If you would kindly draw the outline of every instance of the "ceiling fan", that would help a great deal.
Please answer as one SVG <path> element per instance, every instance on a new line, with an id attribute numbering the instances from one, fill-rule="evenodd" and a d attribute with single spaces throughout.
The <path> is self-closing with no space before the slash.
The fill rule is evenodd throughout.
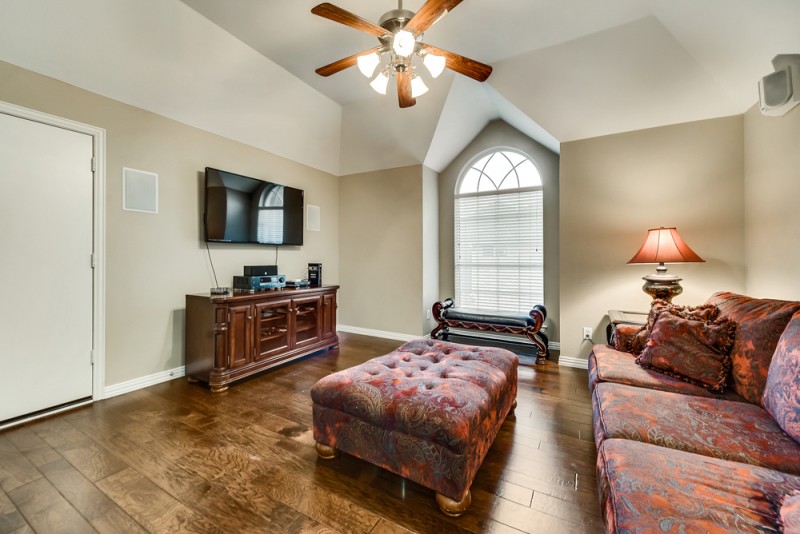
<path id="1" fill-rule="evenodd" d="M 396 77 L 399 103 L 401 109 L 415 105 L 417 97 L 427 91 L 427 87 L 414 71 L 413 58 L 419 56 L 433 77 L 437 77 L 445 67 L 481 82 L 485 81 L 492 72 L 492 67 L 460 55 L 421 42 L 422 34 L 448 12 L 458 5 L 462 0 L 427 0 L 417 13 L 402 8 L 402 0 L 398 0 L 398 9 L 387 12 L 380 19 L 377 25 L 341 8 L 327 2 L 318 5 L 311 10 L 313 14 L 370 34 L 378 38 L 381 44 L 377 46 L 316 69 L 316 73 L 322 76 L 330 76 L 356 64 L 364 75 L 371 78 L 381 61 L 381 56 L 385 56 L 386 65 L 370 84 L 378 92 L 384 94 L 390 77 Z"/>

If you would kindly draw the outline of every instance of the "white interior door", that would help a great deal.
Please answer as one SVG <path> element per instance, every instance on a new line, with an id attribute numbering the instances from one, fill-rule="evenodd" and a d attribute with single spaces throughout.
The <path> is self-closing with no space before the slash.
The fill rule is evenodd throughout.
<path id="1" fill-rule="evenodd" d="M 93 280 L 91 262 L 93 247 L 93 176 L 91 168 L 94 141 L 90 135 L 0 113 L 0 279 L 3 285 L 3 302 L 0 306 L 0 365 L 4 378 L 0 393 L 0 422 L 92 396 L 92 370 Z"/>

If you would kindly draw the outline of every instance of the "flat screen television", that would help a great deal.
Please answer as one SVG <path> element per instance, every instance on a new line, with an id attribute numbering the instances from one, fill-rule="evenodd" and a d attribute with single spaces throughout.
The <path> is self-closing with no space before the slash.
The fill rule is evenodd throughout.
<path id="1" fill-rule="evenodd" d="M 240 243 L 254 243 L 272 245 L 288 245 L 299 246 L 303 244 L 303 216 L 304 194 L 302 190 L 208 167 L 205 170 L 205 234 L 207 242 Z"/>

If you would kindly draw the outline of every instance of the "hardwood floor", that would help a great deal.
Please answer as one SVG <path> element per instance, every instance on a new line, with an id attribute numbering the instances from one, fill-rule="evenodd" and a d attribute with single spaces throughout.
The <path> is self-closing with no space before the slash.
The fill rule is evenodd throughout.
<path id="1" fill-rule="evenodd" d="M 306 358 L 236 385 L 223 394 L 213 395 L 206 389 L 179 379 L 99 402 L 92 405 L 0 433 L 0 533 L 167 532 L 398 533 L 540 533 L 603 532 L 597 496 L 591 406 L 585 370 L 558 367 L 551 362 L 542 366 L 520 365 L 517 415 L 504 423 L 472 486 L 473 503 L 462 518 L 451 519 L 439 511 L 429 490 L 345 454 L 330 462 L 317 459 L 311 432 L 310 387 L 323 376 L 393 350 L 400 342 L 342 333 L 340 349 Z"/>

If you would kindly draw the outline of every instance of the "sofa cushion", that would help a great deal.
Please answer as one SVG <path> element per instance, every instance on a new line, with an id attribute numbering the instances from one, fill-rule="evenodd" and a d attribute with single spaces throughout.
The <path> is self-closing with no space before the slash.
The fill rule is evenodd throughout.
<path id="1" fill-rule="evenodd" d="M 769 369 L 766 385 L 762 399 L 762 405 L 770 413 L 785 432 L 800 443 L 800 311 L 793 316 L 782 335 L 778 344 Z"/>
<path id="2" fill-rule="evenodd" d="M 785 433 L 763 408 L 747 403 L 727 401 L 606 383 L 597 385 L 593 393 L 594 431 L 597 446 L 607 439 L 618 438 L 629 439 L 717 458 L 775 469 L 800 476 L 800 445 Z"/>
<path id="3" fill-rule="evenodd" d="M 644 350 L 636 360 L 639 365 L 718 392 L 724 391 L 730 367 L 730 360 L 728 355 L 736 325 L 728 320 L 713 322 L 687 319 L 666 310 L 658 316 Z"/>
<path id="4" fill-rule="evenodd" d="M 610 382 L 657 390 L 675 392 L 704 397 L 720 398 L 735 401 L 745 401 L 732 390 L 721 393 L 710 392 L 706 388 L 685 382 L 679 379 L 644 368 L 636 364 L 634 355 L 616 350 L 609 346 L 599 344 L 594 346 L 588 362 L 589 372 L 589 386 L 591 391 L 598 383 Z"/>
<path id="5" fill-rule="evenodd" d="M 720 292 L 714 294 L 707 300 L 707 304 L 713 304 L 719 307 L 721 317 L 726 317 L 738 324 L 731 353 L 732 369 L 732 380 L 735 391 L 749 402 L 757 404 L 761 401 L 771 359 L 779 339 L 792 315 L 800 309 L 800 302 L 753 298 L 728 292 Z"/>
<path id="6" fill-rule="evenodd" d="M 717 318 L 719 311 L 717 307 L 711 304 L 705 304 L 698 306 L 690 306 L 676 305 L 668 302 L 662 299 L 654 299 L 651 305 L 646 324 L 640 328 L 632 337 L 628 337 L 627 342 L 624 346 L 620 346 L 614 345 L 616 349 L 635 354 L 641 354 L 645 347 L 657 320 L 662 313 L 667 312 L 679 317 L 706 322 L 712 321 Z"/>
<path id="7" fill-rule="evenodd" d="M 800 477 L 761 467 L 747 465 L 626 440 L 611 439 L 605 441 L 597 452 L 597 471 L 601 502 L 608 532 L 778 532 L 780 504 L 784 497 L 800 489 Z"/>

